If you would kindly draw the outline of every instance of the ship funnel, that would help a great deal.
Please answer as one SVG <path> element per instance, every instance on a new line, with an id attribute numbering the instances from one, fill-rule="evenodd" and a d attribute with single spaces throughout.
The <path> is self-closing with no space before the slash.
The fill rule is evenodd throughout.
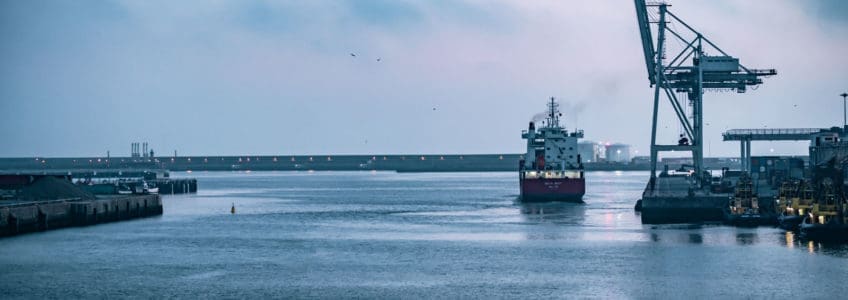
<path id="1" fill-rule="evenodd" d="M 529 131 L 534 131 L 535 129 L 535 123 L 532 121 L 530 121 L 529 124 Z"/>

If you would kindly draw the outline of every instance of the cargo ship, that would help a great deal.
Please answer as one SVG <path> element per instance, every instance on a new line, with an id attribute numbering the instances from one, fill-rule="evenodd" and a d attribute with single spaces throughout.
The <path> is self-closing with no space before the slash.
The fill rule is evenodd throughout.
<path id="1" fill-rule="evenodd" d="M 522 138 L 527 140 L 527 152 L 519 162 L 520 201 L 527 202 L 563 201 L 576 202 L 582 202 L 585 191 L 585 183 L 583 166 L 578 150 L 578 139 L 583 138 L 583 130 L 575 130 L 570 132 L 560 125 L 561 114 L 558 109 L 559 105 L 553 97 L 548 104 L 546 115 L 540 127 L 536 128 L 535 120 L 531 120 L 528 130 L 522 132 Z"/>

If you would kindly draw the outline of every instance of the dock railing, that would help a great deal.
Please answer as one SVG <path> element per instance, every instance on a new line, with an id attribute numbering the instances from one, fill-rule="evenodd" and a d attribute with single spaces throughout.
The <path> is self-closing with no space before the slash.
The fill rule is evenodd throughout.
<path id="1" fill-rule="evenodd" d="M 826 129 L 816 128 L 762 128 L 760 129 L 734 129 L 726 131 L 722 135 L 724 141 L 755 140 L 763 140 L 778 141 L 782 140 L 787 141 L 808 140 L 811 134 L 817 133 Z"/>

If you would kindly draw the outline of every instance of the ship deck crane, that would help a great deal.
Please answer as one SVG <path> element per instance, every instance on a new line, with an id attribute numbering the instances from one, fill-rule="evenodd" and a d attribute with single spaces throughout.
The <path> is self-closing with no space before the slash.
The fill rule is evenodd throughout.
<path id="1" fill-rule="evenodd" d="M 658 153 L 668 151 L 687 151 L 692 153 L 695 174 L 701 177 L 703 169 L 703 90 L 734 90 L 739 93 L 744 93 L 748 88 L 762 84 L 762 77 L 776 75 L 776 70 L 772 69 L 761 70 L 748 68 L 739 63 L 739 59 L 729 55 L 714 43 L 670 11 L 670 5 L 663 2 L 657 3 L 648 3 L 644 0 L 635 0 L 636 13 L 650 85 L 654 88 L 654 94 L 651 145 L 651 183 L 655 182 L 657 167 Z M 661 98 L 667 98 L 689 142 L 685 144 L 664 145 L 657 142 L 658 110 Z M 666 44 L 667 34 L 683 43 L 682 49 L 674 49 L 675 56 L 670 61 L 666 59 L 666 53 L 670 51 Z M 676 93 L 685 93 L 692 107 L 691 116 L 687 113 Z M 651 20 L 648 8 L 657 9 L 656 21 Z M 653 36 L 654 30 L 651 25 L 655 23 L 656 41 Z M 705 50 L 715 53 L 711 57 Z"/>

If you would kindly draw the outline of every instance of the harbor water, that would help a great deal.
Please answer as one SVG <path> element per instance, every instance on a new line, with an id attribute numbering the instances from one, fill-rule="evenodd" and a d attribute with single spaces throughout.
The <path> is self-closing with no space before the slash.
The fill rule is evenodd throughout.
<path id="1" fill-rule="evenodd" d="M 158 217 L 23 235 L 0 240 L 0 290 L 5 298 L 209 297 L 422 298 L 512 298 L 520 297 L 679 298 L 748 297 L 781 298 L 832 298 L 848 291 L 848 246 L 801 241 L 792 234 L 775 228 L 738 228 L 715 225 L 643 225 L 633 207 L 646 183 L 648 172 L 587 172 L 586 204 L 518 204 L 518 179 L 515 173 L 296 172 L 216 172 L 172 173 L 172 177 L 197 177 L 199 194 L 163 196 L 164 214 Z"/>

